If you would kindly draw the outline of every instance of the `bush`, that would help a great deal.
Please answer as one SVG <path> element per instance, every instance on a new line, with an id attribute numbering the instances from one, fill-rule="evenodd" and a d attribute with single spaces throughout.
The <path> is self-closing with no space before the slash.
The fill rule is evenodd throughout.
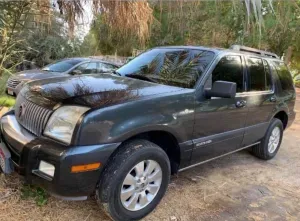
<path id="1" fill-rule="evenodd" d="M 0 99 L 0 107 L 6 106 L 4 107 L 10 107 L 14 106 L 15 102 L 15 98 L 11 96 L 1 96 Z"/>
<path id="2" fill-rule="evenodd" d="M 295 86 L 299 88 L 300 88 L 300 81 L 296 81 L 298 82 L 295 82 Z"/>
<path id="3" fill-rule="evenodd" d="M 0 76 L 0 97 L 6 95 L 5 92 L 6 87 L 6 83 L 8 79 L 11 75 L 7 72 L 4 72 L 2 76 Z"/>

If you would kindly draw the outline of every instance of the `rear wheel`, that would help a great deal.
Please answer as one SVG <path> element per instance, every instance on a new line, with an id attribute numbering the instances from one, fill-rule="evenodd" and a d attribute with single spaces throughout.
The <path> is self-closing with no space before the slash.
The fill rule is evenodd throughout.
<path id="1" fill-rule="evenodd" d="M 280 147 L 282 139 L 283 131 L 283 126 L 282 122 L 278 119 L 274 118 L 270 124 L 270 125 L 264 137 L 259 145 L 253 147 L 252 150 L 253 154 L 259 158 L 266 160 L 272 159 L 277 153 Z"/>
<path id="2" fill-rule="evenodd" d="M 97 200 L 107 213 L 115 220 L 137 220 L 142 218 L 151 212 L 157 205 L 165 194 L 170 178 L 170 163 L 168 157 L 164 151 L 155 144 L 146 140 L 132 140 L 122 146 L 120 150 L 113 158 L 101 177 L 99 186 L 96 191 Z"/>

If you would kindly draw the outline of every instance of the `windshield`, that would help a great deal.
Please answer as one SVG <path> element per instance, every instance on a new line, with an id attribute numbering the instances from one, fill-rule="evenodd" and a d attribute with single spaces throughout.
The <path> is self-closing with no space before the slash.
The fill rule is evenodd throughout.
<path id="1" fill-rule="evenodd" d="M 158 48 L 150 50 L 140 55 L 117 70 L 120 75 L 129 77 L 142 79 L 162 84 L 187 88 L 193 88 L 196 82 L 199 78 L 204 72 L 214 57 L 214 53 L 209 51 L 202 50 Z"/>
<path id="2" fill-rule="evenodd" d="M 44 67 L 42 70 L 52 72 L 63 72 L 67 71 L 79 63 L 83 61 L 83 60 L 78 59 L 74 60 L 68 59 L 69 60 L 65 60 L 59 61 L 55 63 L 50 64 Z"/>

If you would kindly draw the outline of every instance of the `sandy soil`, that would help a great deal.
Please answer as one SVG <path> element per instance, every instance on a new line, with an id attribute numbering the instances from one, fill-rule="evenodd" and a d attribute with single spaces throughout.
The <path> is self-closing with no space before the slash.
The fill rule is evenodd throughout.
<path id="1" fill-rule="evenodd" d="M 256 221 L 271 220 L 300 220 L 300 114 L 298 114 L 295 123 L 285 133 L 282 145 L 280 150 L 275 158 L 267 162 L 258 159 L 249 154 L 247 150 L 225 157 L 178 174 L 172 178 L 167 194 L 154 212 L 145 218 L 144 221 L 159 220 L 183 221 L 190 220 L 252 220 Z M 93 199 L 81 202 L 66 202 L 50 197 L 47 204 L 43 206 L 37 206 L 34 198 L 21 199 L 22 179 L 17 175 L 5 176 L 1 174 L 0 179 L 0 220 L 11 221 L 16 220 L 55 220 L 90 221 L 94 220 L 101 221 L 110 220 L 97 206 Z M 296 111 L 300 112 L 300 90 L 298 90 L 298 97 Z"/>

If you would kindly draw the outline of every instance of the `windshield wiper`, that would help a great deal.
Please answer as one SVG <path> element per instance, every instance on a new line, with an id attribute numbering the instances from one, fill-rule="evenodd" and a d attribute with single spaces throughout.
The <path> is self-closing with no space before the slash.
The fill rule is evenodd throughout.
<path id="1" fill-rule="evenodd" d="M 127 77 L 139 79 L 141 80 L 145 80 L 150 82 L 157 83 L 157 81 L 156 81 L 151 78 L 144 75 L 138 74 L 126 74 L 128 75 L 124 75 Z"/>

